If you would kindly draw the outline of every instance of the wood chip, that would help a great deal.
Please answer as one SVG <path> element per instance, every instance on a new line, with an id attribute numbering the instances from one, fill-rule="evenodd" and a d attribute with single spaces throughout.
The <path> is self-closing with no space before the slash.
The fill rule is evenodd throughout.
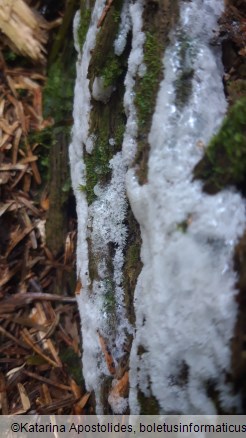
<path id="1" fill-rule="evenodd" d="M 117 382 L 114 386 L 110 392 L 110 396 L 117 397 L 127 397 L 129 388 L 129 373 L 130 372 L 126 371 L 121 379 L 117 381 Z"/>
<path id="2" fill-rule="evenodd" d="M 23 374 L 40 381 L 46 383 L 59 389 L 71 392 L 71 387 L 60 383 L 55 382 L 51 379 L 39 375 L 30 371 L 24 370 L 23 369 Z"/>
<path id="3" fill-rule="evenodd" d="M 33 350 L 36 353 L 40 356 L 51 365 L 51 366 L 56 367 L 58 366 L 56 362 L 48 356 L 47 355 L 43 353 L 42 349 L 34 342 L 28 330 L 27 329 L 23 329 L 21 332 L 23 339 Z"/>
<path id="4" fill-rule="evenodd" d="M 81 412 L 87 403 L 91 395 L 91 392 L 84 394 L 83 396 L 75 406 L 76 412 L 76 414 L 82 413 Z M 79 410 L 80 412 L 77 411 Z"/>
<path id="5" fill-rule="evenodd" d="M 106 342 L 102 335 L 98 332 L 99 340 L 104 357 L 106 361 L 107 366 L 110 373 L 110 374 L 114 375 L 116 371 L 114 361 L 112 356 L 107 347 Z"/>

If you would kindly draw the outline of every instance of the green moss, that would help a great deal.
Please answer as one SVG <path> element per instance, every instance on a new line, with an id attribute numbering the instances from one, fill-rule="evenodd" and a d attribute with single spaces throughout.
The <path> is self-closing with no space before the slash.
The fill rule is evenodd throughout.
<path id="1" fill-rule="evenodd" d="M 67 348 L 60 351 L 60 358 L 62 362 L 63 363 L 67 365 L 68 369 L 69 372 L 76 382 L 77 384 L 82 386 L 84 382 L 83 379 L 81 367 L 81 359 L 78 355 L 72 348 Z"/>
<path id="2" fill-rule="evenodd" d="M 138 390 L 138 400 L 140 407 L 140 415 L 159 415 L 160 413 L 160 408 L 158 402 L 154 396 L 152 396 L 146 397 L 143 392 L 139 389 Z"/>
<path id="3" fill-rule="evenodd" d="M 102 75 L 104 83 L 104 87 L 106 88 L 111 85 L 114 85 L 122 73 L 123 69 L 122 67 L 120 58 L 119 58 L 114 55 L 112 55 L 107 58 L 106 64 L 102 70 Z"/>
<path id="4" fill-rule="evenodd" d="M 81 5 L 80 14 L 80 23 L 78 29 L 78 39 L 80 47 L 82 50 L 85 41 L 87 32 L 89 27 L 91 16 L 91 9 L 90 9 L 86 7 L 86 3 L 87 2 L 83 1 L 83 5 Z"/>
<path id="5" fill-rule="evenodd" d="M 245 97 L 246 97 L 246 80 L 244 79 L 238 79 L 234 81 L 232 81 L 227 83 L 227 90 L 229 97 L 231 103 L 235 103 L 238 99 Z"/>
<path id="6" fill-rule="evenodd" d="M 175 94 L 176 92 L 175 101 L 176 105 L 180 108 L 181 108 L 187 103 L 192 91 L 192 79 L 194 75 L 194 70 L 191 68 L 181 72 L 178 76 L 177 80 L 175 82 Z"/>
<path id="7" fill-rule="evenodd" d="M 178 37 L 179 41 L 179 45 L 178 56 L 180 68 L 179 69 L 178 76 L 174 84 L 175 86 L 175 102 L 177 107 L 182 108 L 187 103 L 191 93 L 192 89 L 192 80 L 194 75 L 193 62 L 195 51 L 194 47 L 191 42 L 189 35 L 185 33 L 181 33 Z"/>
<path id="8" fill-rule="evenodd" d="M 103 281 L 105 290 L 103 301 L 104 311 L 106 312 L 107 316 L 111 322 L 112 325 L 112 319 L 114 319 L 115 313 L 115 307 L 116 303 L 115 294 L 115 287 L 114 283 L 111 278 L 108 278 Z"/>
<path id="9" fill-rule="evenodd" d="M 95 77 L 104 75 L 109 78 L 110 74 L 109 70 L 112 66 L 115 73 L 120 71 L 120 64 L 125 56 L 117 57 L 114 52 L 114 41 L 117 35 L 119 27 L 119 15 L 121 11 L 122 5 L 122 0 L 114 0 L 109 10 L 106 15 L 105 19 L 102 25 L 97 34 L 95 47 L 92 53 L 91 60 L 88 72 L 88 76 L 91 81 L 91 85 L 93 82 Z M 112 83 L 108 83 L 109 86 Z"/>
<path id="10" fill-rule="evenodd" d="M 144 46 L 144 58 L 143 60 L 146 68 L 146 72 L 142 78 L 137 78 L 136 85 L 136 92 L 135 103 L 137 111 L 139 131 L 138 141 L 138 145 L 135 162 L 138 166 L 137 174 L 141 185 L 147 181 L 149 145 L 147 139 L 150 127 L 160 81 L 162 74 L 162 66 L 163 46 L 160 44 L 158 31 L 153 29 L 153 32 L 146 31 L 146 38 Z"/>
<path id="11" fill-rule="evenodd" d="M 123 269 L 123 277 L 124 297 L 126 310 L 128 318 L 131 324 L 134 325 L 135 321 L 134 304 L 134 292 L 138 278 L 142 268 L 142 264 L 140 256 L 141 244 L 141 234 L 139 225 L 129 207 L 128 209 L 127 220 L 126 222 L 128 230 L 128 235 L 126 244 L 125 257 L 124 256 L 125 261 Z"/>
<path id="12" fill-rule="evenodd" d="M 86 192 L 86 190 L 87 190 L 85 185 L 80 184 L 78 187 L 78 190 L 82 192 Z"/>
<path id="13" fill-rule="evenodd" d="M 97 198 L 94 192 L 94 188 L 97 183 L 103 186 L 110 180 L 111 170 L 108 163 L 121 148 L 125 126 L 125 117 L 123 105 L 123 98 L 124 92 L 123 81 L 128 53 L 123 53 L 121 57 L 117 57 L 114 53 L 114 41 L 118 31 L 122 0 L 115 0 L 110 8 L 100 29 L 97 35 L 95 47 L 92 53 L 91 59 L 88 71 L 88 77 L 90 80 L 90 87 L 92 87 L 95 77 L 103 77 L 105 88 L 114 84 L 116 89 L 112 94 L 107 104 L 93 100 L 90 116 L 90 135 L 95 139 L 92 153 L 84 152 L 84 160 L 86 167 L 86 190 L 88 203 L 90 204 Z M 114 138 L 114 146 L 109 143 L 110 138 Z"/>
<path id="14" fill-rule="evenodd" d="M 84 157 L 86 168 L 86 190 L 88 203 L 90 204 L 97 198 L 94 192 L 94 188 L 97 183 L 99 183 L 103 185 L 109 181 L 111 173 L 109 162 L 114 155 L 121 147 L 125 126 L 125 117 L 123 113 L 122 100 L 116 102 L 117 96 L 116 96 L 111 105 L 107 106 L 99 102 L 95 103 L 93 112 L 92 113 L 91 125 L 94 129 L 90 128 L 95 140 L 93 150 L 91 154 L 85 152 Z M 113 146 L 109 144 L 110 137 L 114 139 L 115 143 Z M 121 105 L 121 110 L 117 107 Z"/>
<path id="15" fill-rule="evenodd" d="M 139 81 L 138 86 L 137 84 L 135 103 L 137 108 L 139 124 L 140 129 L 142 128 L 152 113 L 155 104 L 156 96 L 156 92 L 158 88 L 159 84 L 160 76 L 162 68 L 162 62 L 160 54 L 162 53 L 163 49 L 160 44 L 157 34 L 152 34 L 148 31 L 146 34 L 146 40 L 144 46 L 144 58 L 143 60 L 146 67 L 146 71 L 143 77 Z"/>
<path id="16" fill-rule="evenodd" d="M 75 63 L 71 62 L 69 69 L 66 73 L 66 80 L 64 80 L 64 67 L 63 63 L 59 57 L 50 67 L 46 84 L 44 88 L 44 117 L 53 117 L 56 123 L 64 122 L 68 114 L 72 114 L 73 96 L 74 83 L 75 73 Z"/>
<path id="17" fill-rule="evenodd" d="M 219 131 L 212 139 L 206 150 L 204 158 L 194 167 L 194 177 L 204 180 L 204 190 L 210 193 L 215 193 L 226 186 L 231 185 L 238 185 L 245 183 L 246 167 L 246 98 L 242 98 L 236 102 L 236 104 L 232 106 L 224 120 L 222 125 Z"/>

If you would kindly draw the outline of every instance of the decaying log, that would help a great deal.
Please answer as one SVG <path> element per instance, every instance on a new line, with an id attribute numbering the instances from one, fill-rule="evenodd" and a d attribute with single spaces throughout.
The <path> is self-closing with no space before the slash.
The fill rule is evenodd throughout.
<path id="1" fill-rule="evenodd" d="M 2 31 L 10 40 L 21 54 L 29 57 L 36 61 L 44 62 L 45 58 L 44 56 L 45 50 L 44 46 L 47 40 L 47 22 L 35 10 L 35 12 L 22 0 L 2 0 L 0 7 L 0 28 Z"/>

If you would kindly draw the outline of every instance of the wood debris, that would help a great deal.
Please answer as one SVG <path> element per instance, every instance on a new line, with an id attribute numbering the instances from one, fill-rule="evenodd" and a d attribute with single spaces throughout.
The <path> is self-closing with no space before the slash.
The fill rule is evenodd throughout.
<path id="1" fill-rule="evenodd" d="M 22 0 L 2 0 L 0 10 L 0 28 L 4 34 L 8 37 L 18 50 L 22 54 L 31 58 L 36 61 L 45 61 L 45 45 L 47 41 L 47 32 L 48 26 L 45 20 L 38 13 L 34 13 L 30 7 Z"/>
<path id="2" fill-rule="evenodd" d="M 43 70 L 9 67 L 0 56 L 1 69 L 0 84 L 0 340 L 0 414 L 22 414 L 30 412 L 44 414 L 63 414 L 86 413 L 89 397 L 83 385 L 82 375 L 78 375 L 81 368 L 80 324 L 74 290 L 75 286 L 65 285 L 65 296 L 54 290 L 54 279 L 58 270 L 73 271 L 75 264 L 76 222 L 71 228 L 65 240 L 63 253 L 55 257 L 45 243 L 45 225 L 49 203 L 49 191 L 46 186 L 40 168 L 41 146 L 31 133 L 41 133 L 43 129 L 52 126 L 54 120 L 44 119 L 42 102 L 45 77 Z M 10 29 L 12 17 L 18 21 L 22 12 L 26 11 L 26 20 L 22 22 L 19 50 L 35 59 L 41 60 L 44 54 L 43 45 L 45 41 L 45 24 L 30 13 L 29 8 L 22 0 L 4 0 L 10 9 L 0 8 L 0 22 L 8 16 L 8 26 L 4 29 Z M 32 35 L 27 45 L 22 40 L 28 35 Z M 34 28 L 37 39 L 33 38 Z"/>

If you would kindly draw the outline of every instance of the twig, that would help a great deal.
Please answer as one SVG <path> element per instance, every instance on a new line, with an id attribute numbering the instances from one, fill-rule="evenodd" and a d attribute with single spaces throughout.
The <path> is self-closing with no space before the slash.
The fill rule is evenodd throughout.
<path id="1" fill-rule="evenodd" d="M 54 386 L 60 389 L 72 392 L 72 390 L 70 386 L 65 385 L 54 382 L 50 379 L 39 375 L 29 371 L 25 370 L 22 370 L 23 374 L 47 384 Z"/>
<path id="2" fill-rule="evenodd" d="M 13 312 L 20 308 L 29 304 L 35 301 L 59 301 L 72 303 L 76 303 L 76 298 L 72 297 L 63 297 L 59 295 L 44 293 L 33 292 L 29 292 L 24 294 L 20 293 L 13 295 L 13 297 L 6 299 L 0 301 L 0 315 Z"/>
<path id="3" fill-rule="evenodd" d="M 113 2 L 113 0 L 108 0 L 106 6 L 105 6 L 101 15 L 97 24 L 97 28 L 101 27 L 110 8 Z"/>

